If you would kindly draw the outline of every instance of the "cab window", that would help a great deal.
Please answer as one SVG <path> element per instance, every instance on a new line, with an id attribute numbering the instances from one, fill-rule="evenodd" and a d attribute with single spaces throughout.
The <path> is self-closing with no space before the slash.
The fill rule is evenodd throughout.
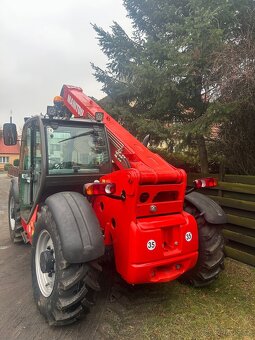
<path id="1" fill-rule="evenodd" d="M 101 126 L 95 125 L 73 126 L 59 126 L 61 125 L 46 126 L 46 131 L 48 159 L 48 175 L 64 174 L 87 173 L 103 173 L 110 172 L 110 166 L 111 166 L 108 147 L 106 140 L 105 129 Z"/>

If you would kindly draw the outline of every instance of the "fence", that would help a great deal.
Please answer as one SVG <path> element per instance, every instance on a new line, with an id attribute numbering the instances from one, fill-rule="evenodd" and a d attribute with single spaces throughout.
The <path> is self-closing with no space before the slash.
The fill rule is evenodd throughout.
<path id="1" fill-rule="evenodd" d="M 200 191 L 219 203 L 227 214 L 228 222 L 223 231 L 226 241 L 225 251 L 227 256 L 248 264 L 255 266 L 255 176 L 247 176 L 225 175 L 223 180 L 219 180 L 219 184 L 216 188 L 204 189 Z M 196 178 L 200 178 L 200 174 L 188 174 L 188 180 L 189 184 Z M 208 176 L 219 178 L 219 175 L 210 175 Z"/>

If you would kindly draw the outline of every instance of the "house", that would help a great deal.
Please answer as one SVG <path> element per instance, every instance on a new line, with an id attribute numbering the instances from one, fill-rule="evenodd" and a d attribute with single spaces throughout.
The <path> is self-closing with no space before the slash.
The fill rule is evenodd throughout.
<path id="1" fill-rule="evenodd" d="M 4 170 L 4 165 L 8 163 L 13 165 L 14 160 L 19 159 L 20 144 L 18 142 L 16 145 L 10 146 L 6 146 L 4 143 L 3 138 L 1 133 L 0 138 L 0 171 Z"/>

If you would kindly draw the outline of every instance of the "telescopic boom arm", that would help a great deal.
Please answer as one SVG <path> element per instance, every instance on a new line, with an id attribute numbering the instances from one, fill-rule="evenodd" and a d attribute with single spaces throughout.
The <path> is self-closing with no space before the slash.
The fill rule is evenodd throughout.
<path id="1" fill-rule="evenodd" d="M 186 180 L 186 175 L 184 171 L 180 169 L 177 169 L 166 162 L 158 155 L 153 153 L 149 150 L 133 136 L 96 103 L 89 97 L 84 94 L 81 88 L 67 85 L 64 85 L 61 91 L 61 95 L 64 100 L 64 104 L 76 118 L 96 119 L 96 113 L 99 112 L 103 113 L 103 122 L 107 129 L 111 147 L 112 159 L 117 169 L 134 168 L 138 170 L 140 174 L 140 183 L 154 184 L 165 183 L 179 183 Z"/>

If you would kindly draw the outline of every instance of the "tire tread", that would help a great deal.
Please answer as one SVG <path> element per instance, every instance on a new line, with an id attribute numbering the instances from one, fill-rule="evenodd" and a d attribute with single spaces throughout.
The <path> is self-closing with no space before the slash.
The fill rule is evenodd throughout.
<path id="1" fill-rule="evenodd" d="M 215 281 L 218 277 L 220 273 L 224 268 L 224 254 L 223 250 L 224 246 L 224 239 L 221 232 L 221 226 L 217 225 L 213 225 L 209 224 L 195 207 L 188 202 L 186 208 L 185 206 L 185 211 L 189 213 L 195 217 L 197 222 L 198 227 L 199 241 L 199 252 L 197 264 L 190 270 L 180 277 L 180 282 L 187 283 L 196 287 L 203 287 L 208 285 Z"/>

